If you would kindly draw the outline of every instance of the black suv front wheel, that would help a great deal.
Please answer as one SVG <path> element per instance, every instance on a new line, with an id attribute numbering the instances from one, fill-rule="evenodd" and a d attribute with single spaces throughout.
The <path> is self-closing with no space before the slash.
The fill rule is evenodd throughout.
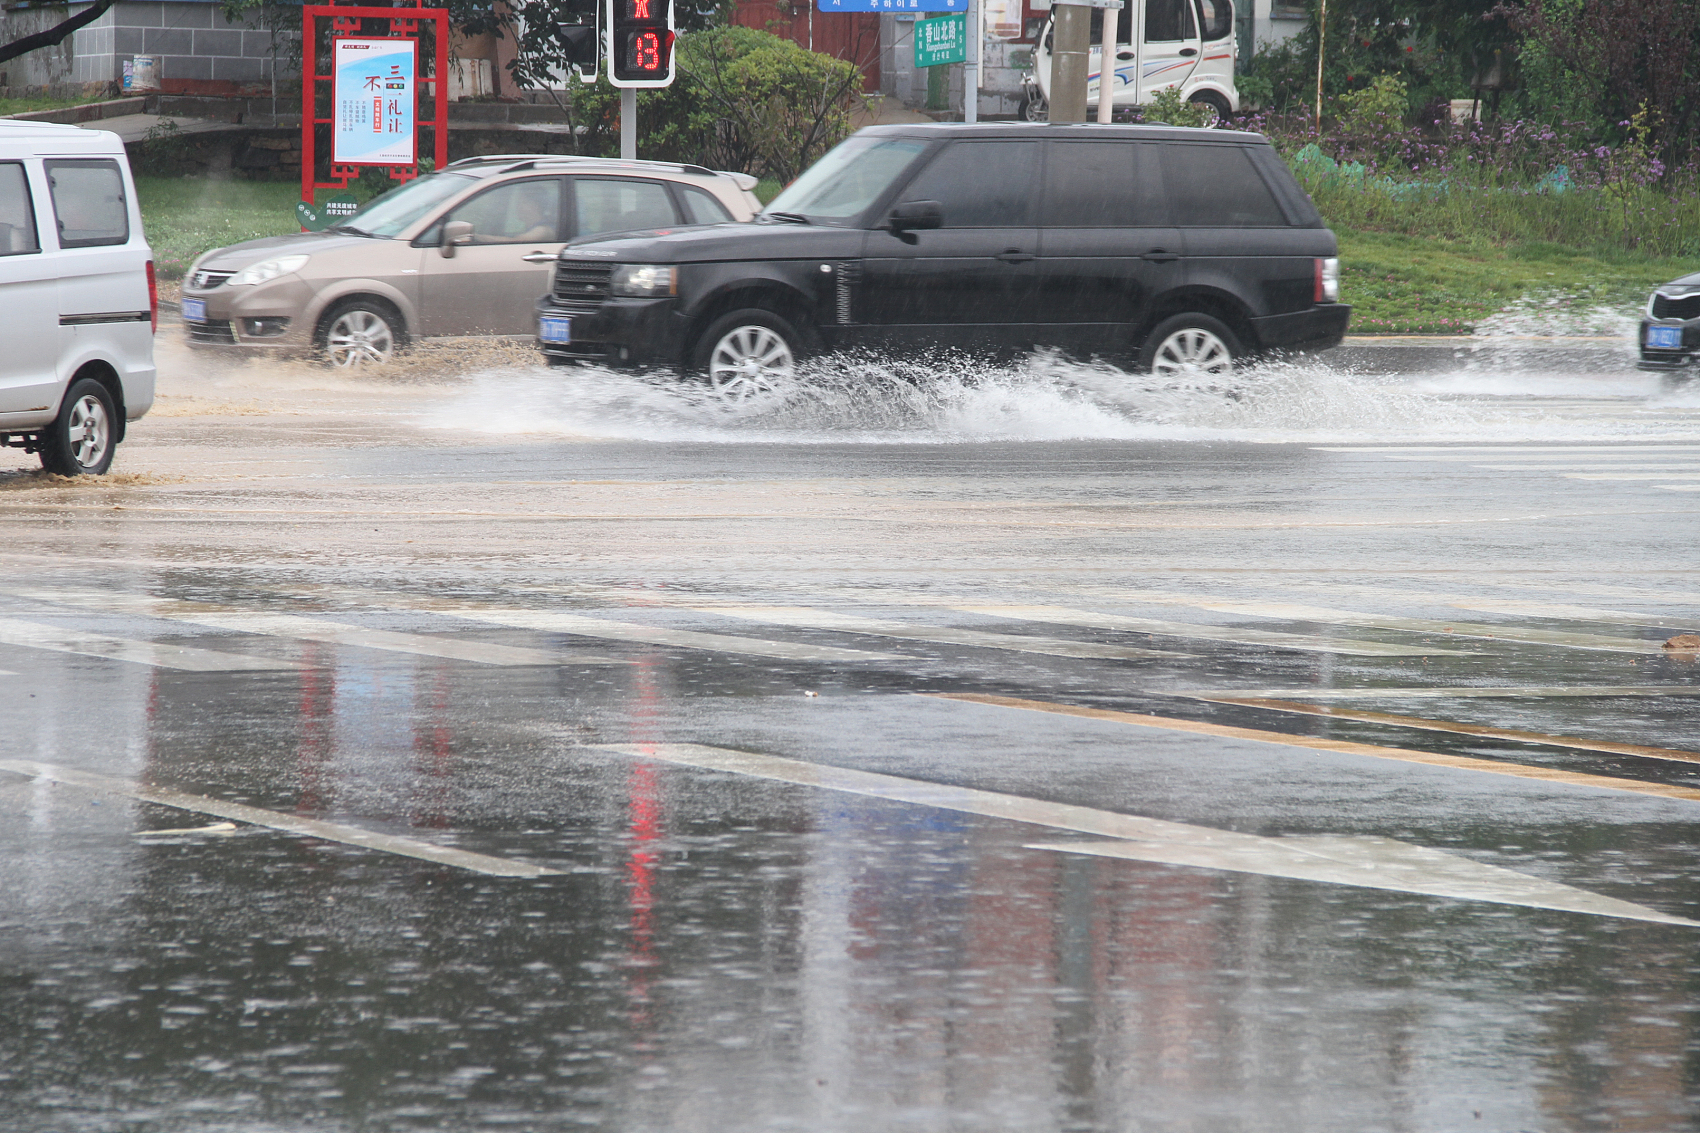
<path id="1" fill-rule="evenodd" d="M 1158 324 L 1147 338 L 1139 356 L 1139 369 L 1165 378 L 1198 375 L 1227 376 L 1232 374 L 1236 361 L 1245 354 L 1237 337 L 1223 322 L 1209 315 L 1198 313 L 1186 313 L 1173 316 Z"/>
<path id="2" fill-rule="evenodd" d="M 698 341 L 692 361 L 694 368 L 704 373 L 713 392 L 722 401 L 736 405 L 773 393 L 778 385 L 795 376 L 797 362 L 804 352 L 804 337 L 790 322 L 774 312 L 759 307 L 729 312 L 713 321 Z"/>

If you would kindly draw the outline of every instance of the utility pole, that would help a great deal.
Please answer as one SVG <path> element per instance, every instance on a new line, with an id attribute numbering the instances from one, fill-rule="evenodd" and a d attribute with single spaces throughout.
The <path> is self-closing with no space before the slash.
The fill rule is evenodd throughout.
<path id="1" fill-rule="evenodd" d="M 1052 70 L 1050 121 L 1054 123 L 1084 122 L 1086 118 L 1086 91 L 1089 57 L 1090 7 L 1077 3 L 1061 3 L 1054 7 Z"/>
<path id="2" fill-rule="evenodd" d="M 635 160 L 637 155 L 637 130 L 636 89 L 628 87 L 620 90 L 620 155 L 622 160 Z"/>
<path id="3" fill-rule="evenodd" d="M 964 122 L 971 124 L 977 122 L 977 107 L 980 82 L 981 56 L 983 41 L 983 29 L 981 23 L 981 0 L 970 0 L 966 20 L 968 36 L 967 57 L 964 66 Z"/>
<path id="4" fill-rule="evenodd" d="M 1326 39 L 1327 9 L 1327 0 L 1321 0 L 1318 27 L 1318 53 L 1314 109 L 1315 127 L 1319 138 L 1321 131 L 1321 119 L 1323 88 L 1323 74 Z"/>
<path id="5" fill-rule="evenodd" d="M 1097 121 L 1101 124 L 1110 124 L 1113 120 L 1115 92 L 1117 42 L 1119 38 L 1119 0 L 1111 0 L 1115 6 L 1106 5 L 1103 10 L 1101 60 L 1099 77 Z"/>

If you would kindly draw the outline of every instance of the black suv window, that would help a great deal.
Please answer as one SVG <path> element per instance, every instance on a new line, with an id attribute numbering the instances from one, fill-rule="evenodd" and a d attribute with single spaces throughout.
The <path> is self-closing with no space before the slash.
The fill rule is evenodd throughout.
<path id="1" fill-rule="evenodd" d="M 1232 5 L 1228 0 L 1198 0 L 1202 17 L 1201 38 L 1206 41 L 1213 41 L 1225 38 L 1232 32 L 1234 16 Z"/>
<path id="2" fill-rule="evenodd" d="M 62 249 L 126 244 L 129 238 L 128 219 L 122 178 L 115 160 L 47 160 L 48 183 Z"/>
<path id="3" fill-rule="evenodd" d="M 1169 42 L 1195 38 L 1195 29 L 1191 0 L 1145 0 L 1145 43 Z"/>
<path id="4" fill-rule="evenodd" d="M 1246 227 L 1285 226 L 1287 219 L 1243 147 L 1235 145 L 1170 143 L 1163 147 L 1166 178 L 1171 211 L 1170 223 L 1180 226 L 1215 227 Z"/>
<path id="5" fill-rule="evenodd" d="M 1160 179 L 1155 168 L 1156 148 L 1148 144 L 1094 141 L 1053 141 L 1049 145 L 1044 178 L 1045 185 L 1039 223 L 1044 226 L 1078 228 L 1105 227 L 1139 227 L 1165 223 Z"/>
<path id="6" fill-rule="evenodd" d="M 988 140 L 953 143 L 929 163 L 902 194 L 902 200 L 937 200 L 942 206 L 944 228 L 1016 227 L 1032 224 L 1032 204 L 1039 154 L 1039 142 Z"/>
<path id="7" fill-rule="evenodd" d="M 23 165 L 18 162 L 0 163 L 0 256 L 38 252 L 39 246 L 31 199 Z"/>

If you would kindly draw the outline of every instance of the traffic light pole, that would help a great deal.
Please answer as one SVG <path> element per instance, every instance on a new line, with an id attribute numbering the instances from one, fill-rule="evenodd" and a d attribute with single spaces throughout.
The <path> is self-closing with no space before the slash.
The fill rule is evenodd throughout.
<path id="1" fill-rule="evenodd" d="M 637 132 L 636 89 L 628 87 L 620 89 L 620 155 L 622 160 L 636 160 Z"/>

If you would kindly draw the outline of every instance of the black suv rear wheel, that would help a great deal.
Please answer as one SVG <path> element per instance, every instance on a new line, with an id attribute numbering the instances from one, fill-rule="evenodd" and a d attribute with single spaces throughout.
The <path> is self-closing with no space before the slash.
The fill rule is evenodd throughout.
<path id="1" fill-rule="evenodd" d="M 1246 353 L 1234 333 L 1220 320 L 1202 313 L 1183 313 L 1171 317 L 1158 324 L 1147 338 L 1139 356 L 1139 369 L 1164 377 L 1205 374 L 1216 376 L 1232 375 L 1236 362 Z"/>

